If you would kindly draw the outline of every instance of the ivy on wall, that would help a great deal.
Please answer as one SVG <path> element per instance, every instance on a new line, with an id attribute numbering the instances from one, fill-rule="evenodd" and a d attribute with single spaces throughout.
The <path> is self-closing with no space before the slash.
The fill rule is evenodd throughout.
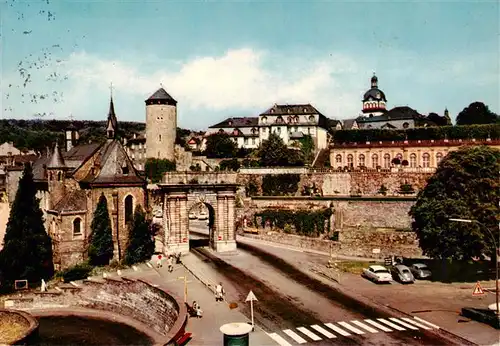
<path id="1" fill-rule="evenodd" d="M 283 230 L 287 233 L 292 233 L 293 229 L 298 235 L 312 236 L 316 237 L 330 230 L 330 217 L 332 214 L 332 208 L 325 208 L 323 209 L 314 211 L 306 210 L 300 210 L 296 211 L 288 210 L 279 210 L 267 209 L 261 213 L 255 214 L 254 224 L 263 227 L 269 226 L 278 228 Z"/>
<path id="2" fill-rule="evenodd" d="M 278 196 L 295 195 L 298 189 L 298 185 L 300 180 L 300 174 L 268 174 L 263 177 L 262 186 L 263 196 Z"/>
<path id="3" fill-rule="evenodd" d="M 333 134 L 335 143 L 343 143 L 373 141 L 385 141 L 392 140 L 396 141 L 411 140 L 423 140 L 458 139 L 484 139 L 488 138 L 495 139 L 500 139 L 500 124 L 487 124 L 485 125 L 449 126 L 433 127 L 420 127 L 408 129 L 393 130 L 379 129 L 338 130 Z"/>

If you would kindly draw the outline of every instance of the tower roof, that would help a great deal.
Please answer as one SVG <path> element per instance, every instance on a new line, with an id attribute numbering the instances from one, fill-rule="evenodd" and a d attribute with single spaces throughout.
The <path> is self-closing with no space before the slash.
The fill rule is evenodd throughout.
<path id="1" fill-rule="evenodd" d="M 59 149 L 57 141 L 54 148 L 54 149 L 49 162 L 47 165 L 47 168 L 66 168 L 65 163 L 62 155 Z"/>
<path id="2" fill-rule="evenodd" d="M 117 118 L 115 113 L 113 100 L 112 95 L 110 99 L 110 104 L 108 113 L 107 124 L 107 130 L 106 128 L 108 138 L 113 138 L 116 136 L 118 127 Z"/>
<path id="3" fill-rule="evenodd" d="M 161 87 L 154 93 L 145 101 L 147 105 L 154 104 L 164 104 L 175 105 L 178 103 L 177 102 L 172 96 L 167 93 L 163 87 Z"/>

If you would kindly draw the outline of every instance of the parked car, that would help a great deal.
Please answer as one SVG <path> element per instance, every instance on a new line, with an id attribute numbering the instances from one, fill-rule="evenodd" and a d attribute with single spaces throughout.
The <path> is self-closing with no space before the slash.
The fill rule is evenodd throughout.
<path id="1" fill-rule="evenodd" d="M 399 265 L 396 265 L 391 268 L 391 272 L 393 279 L 401 283 L 414 283 L 415 279 L 409 268 L 406 266 L 401 264 L 397 264 Z"/>
<path id="2" fill-rule="evenodd" d="M 427 265 L 420 263 L 415 263 L 410 266 L 410 270 L 416 279 L 428 279 L 433 275 L 427 266 Z"/>
<path id="3" fill-rule="evenodd" d="M 392 279 L 390 272 L 384 267 L 380 265 L 372 265 L 367 268 L 363 269 L 363 271 L 362 276 L 363 276 L 368 279 L 378 283 L 386 282 L 391 283 Z"/>
<path id="4" fill-rule="evenodd" d="M 208 220 L 208 213 L 204 212 L 200 212 L 197 218 L 199 219 L 197 220 Z"/>
<path id="5" fill-rule="evenodd" d="M 197 219 L 197 216 L 195 212 L 190 212 L 188 215 L 188 217 L 190 220 Z"/>

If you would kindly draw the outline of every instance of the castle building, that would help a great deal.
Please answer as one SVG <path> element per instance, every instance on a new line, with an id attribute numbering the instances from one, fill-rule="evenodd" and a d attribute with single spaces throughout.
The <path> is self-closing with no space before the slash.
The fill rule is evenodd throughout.
<path id="1" fill-rule="evenodd" d="M 146 154 L 146 158 L 167 159 L 173 161 L 175 160 L 175 144 L 177 124 L 177 101 L 170 96 L 163 88 L 160 88 L 145 101 L 146 107 L 146 136 L 147 141 Z"/>
<path id="2" fill-rule="evenodd" d="M 135 208 L 140 204 L 146 211 L 147 203 L 146 182 L 139 176 L 125 149 L 117 137 L 118 124 L 112 99 L 111 97 L 106 129 L 107 140 L 103 143 L 77 144 L 76 129 L 66 129 L 66 148 L 71 148 L 63 153 L 57 143 L 50 155 L 39 158 L 33 165 L 33 173 L 38 192 L 37 193 L 44 216 L 46 229 L 53 241 L 54 263 L 56 270 L 67 268 L 81 262 L 86 259 L 93 215 L 101 195 L 106 196 L 111 223 L 114 248 L 114 259 L 122 260 L 126 249 L 129 232 L 128 224 L 132 219 Z M 11 179 L 11 184 L 19 184 L 15 179 Z M 11 194 L 16 195 L 13 187 Z"/>
<path id="3" fill-rule="evenodd" d="M 258 117 L 232 117 L 234 118 L 229 118 L 219 123 L 209 127 L 204 137 L 217 133 L 227 133 L 235 141 L 239 148 L 254 149 L 260 145 Z"/>
<path id="4" fill-rule="evenodd" d="M 378 88 L 378 77 L 374 74 L 371 79 L 371 88 L 364 94 L 362 102 L 363 105 L 362 110 L 362 114 L 369 117 L 380 116 L 386 112 L 386 108 L 387 100 L 384 92 Z"/>

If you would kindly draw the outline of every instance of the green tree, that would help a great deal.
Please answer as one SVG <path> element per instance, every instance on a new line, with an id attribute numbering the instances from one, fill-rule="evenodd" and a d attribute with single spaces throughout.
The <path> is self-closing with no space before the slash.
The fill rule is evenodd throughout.
<path id="1" fill-rule="evenodd" d="M 145 167 L 145 172 L 147 176 L 153 183 L 157 183 L 162 181 L 165 172 L 176 171 L 176 163 L 167 159 L 162 159 L 150 158 L 146 160 Z"/>
<path id="2" fill-rule="evenodd" d="M 107 265 L 113 256 L 113 244 L 111 223 L 108 210 L 106 197 L 101 193 L 93 218 L 91 225 L 91 229 L 90 242 L 88 250 L 90 264 L 95 265 Z"/>
<path id="3" fill-rule="evenodd" d="M 488 106 L 481 102 L 473 102 L 467 107 L 462 110 L 458 115 L 456 121 L 457 125 L 485 124 L 496 123 L 498 120 L 498 115 L 489 110 Z"/>
<path id="4" fill-rule="evenodd" d="M 235 157 L 238 149 L 236 144 L 227 133 L 216 133 L 207 137 L 206 144 L 205 155 L 209 158 L 230 158 Z"/>
<path id="5" fill-rule="evenodd" d="M 304 162 L 310 163 L 312 162 L 314 158 L 314 154 L 315 146 L 313 138 L 309 135 L 305 135 L 302 139 L 299 140 L 300 144 L 300 146 L 304 160 Z"/>
<path id="6" fill-rule="evenodd" d="M 439 116 L 437 113 L 431 112 L 427 117 L 428 120 L 431 121 L 438 126 L 448 126 L 448 120 L 447 118 L 443 116 Z"/>
<path id="7" fill-rule="evenodd" d="M 0 271 L 4 281 L 3 286 L 9 288 L 15 280 L 24 279 L 31 283 L 38 283 L 42 279 L 48 279 L 52 276 L 54 271 L 53 262 L 52 242 L 45 230 L 42 211 L 39 205 L 40 200 L 36 196 L 36 188 L 33 178 L 32 167 L 28 163 L 24 169 L 23 175 L 19 182 L 19 186 L 12 206 L 3 241 L 4 246 L 0 253 Z"/>
<path id="8" fill-rule="evenodd" d="M 442 161 L 434 174 L 428 181 L 427 186 L 418 193 L 416 204 L 410 209 L 410 214 L 414 219 L 412 226 L 419 239 L 420 246 L 425 254 L 434 258 L 449 258 L 466 260 L 485 254 L 490 256 L 495 253 L 494 246 L 488 232 L 475 223 L 462 223 L 449 221 L 450 218 L 472 219 L 480 222 L 486 226 L 498 240 L 498 224 L 500 217 L 498 203 L 500 195 L 498 175 L 500 168 L 500 150 L 485 146 L 463 148 L 449 153 Z"/>
<path id="9" fill-rule="evenodd" d="M 125 255 L 125 263 L 129 265 L 148 260 L 150 260 L 152 255 L 153 255 L 155 246 L 153 237 L 150 226 L 150 221 L 146 219 L 146 215 L 141 206 L 140 205 L 135 208 L 133 221 L 130 226 L 129 241 Z"/>

